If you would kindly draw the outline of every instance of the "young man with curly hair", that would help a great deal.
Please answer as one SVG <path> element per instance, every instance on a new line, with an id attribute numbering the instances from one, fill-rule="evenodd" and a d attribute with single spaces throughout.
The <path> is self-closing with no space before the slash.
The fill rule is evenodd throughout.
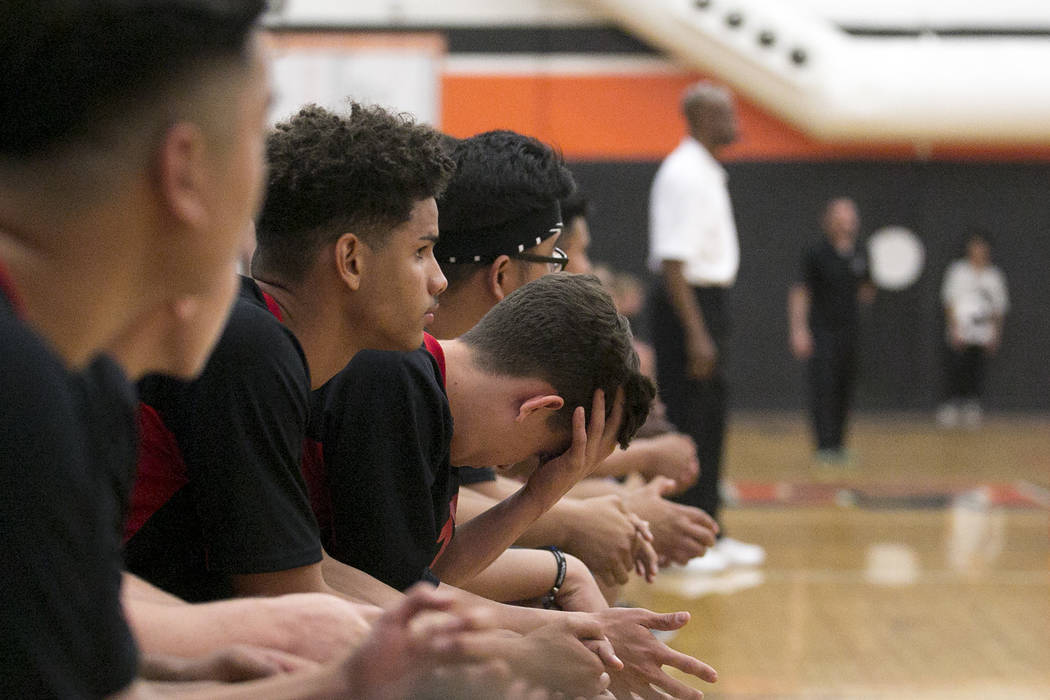
<path id="1" fill-rule="evenodd" d="M 157 375 L 140 382 L 143 438 L 125 545 L 127 568 L 165 590 L 191 601 L 310 591 L 334 592 L 322 569 L 323 553 L 300 473 L 309 395 L 363 348 L 411 349 L 422 341 L 421 328 L 446 283 L 431 253 L 438 234 L 435 198 L 453 170 L 435 131 L 380 110 L 353 105 L 346 118 L 312 106 L 279 125 L 266 142 L 269 171 L 265 206 L 259 218 L 252 279 L 242 278 L 240 295 L 217 347 L 199 379 L 188 384 Z"/>

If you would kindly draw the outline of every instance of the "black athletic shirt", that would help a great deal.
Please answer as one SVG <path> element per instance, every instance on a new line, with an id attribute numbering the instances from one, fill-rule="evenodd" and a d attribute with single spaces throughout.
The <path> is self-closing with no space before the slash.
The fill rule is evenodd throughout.
<path id="1" fill-rule="evenodd" d="M 496 481 L 497 477 L 495 470 L 490 467 L 454 467 L 460 486 Z"/>
<path id="2" fill-rule="evenodd" d="M 440 347 L 429 336 L 425 345 L 414 352 L 360 351 L 343 370 L 312 395 L 310 436 L 322 445 L 323 469 L 308 473 L 312 498 L 318 512 L 325 549 L 332 557 L 402 590 L 420 580 L 436 581 L 428 568 L 453 536 L 458 486 L 449 459 L 453 423 L 443 384 Z M 437 359 L 426 347 L 434 347 Z"/>
<path id="3" fill-rule="evenodd" d="M 294 335 L 272 313 L 266 297 L 252 280 L 243 278 L 241 292 L 220 341 L 200 377 L 191 383 L 153 376 L 140 382 L 142 442 L 124 552 L 129 570 L 154 584 L 192 602 L 232 597 L 231 575 L 275 572 L 317 563 L 323 555 L 300 470 L 311 385 L 305 357 Z"/>
<path id="4" fill-rule="evenodd" d="M 858 290 L 860 285 L 870 281 L 870 276 L 866 254 L 862 246 L 856 245 L 853 252 L 847 255 L 840 254 L 826 238 L 807 249 L 803 256 L 799 281 L 807 287 L 811 296 L 811 302 L 809 322 L 813 330 L 832 330 L 855 327 L 858 321 Z"/>
<path id="5" fill-rule="evenodd" d="M 119 538 L 115 526 L 119 517 L 120 485 L 127 477 L 127 464 L 110 461 L 128 455 L 132 445 L 121 443 L 133 434 L 126 383 L 121 372 L 106 360 L 95 363 L 83 376 L 72 376 L 47 344 L 18 318 L 17 307 L 0 265 L 0 561 L 4 562 L 3 592 L 0 596 L 0 698 L 96 698 L 116 693 L 130 685 L 137 672 L 137 650 L 122 613 L 120 602 Z"/>

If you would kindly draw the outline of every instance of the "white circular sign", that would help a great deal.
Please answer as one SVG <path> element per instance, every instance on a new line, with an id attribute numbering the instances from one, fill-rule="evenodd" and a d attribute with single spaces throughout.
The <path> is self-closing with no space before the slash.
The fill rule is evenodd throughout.
<path id="1" fill-rule="evenodd" d="M 872 280 L 879 288 L 892 291 L 903 290 L 912 285 L 921 275 L 925 260 L 925 252 L 923 244 L 911 230 L 898 226 L 888 226 L 878 230 L 869 237 L 867 242 Z"/>

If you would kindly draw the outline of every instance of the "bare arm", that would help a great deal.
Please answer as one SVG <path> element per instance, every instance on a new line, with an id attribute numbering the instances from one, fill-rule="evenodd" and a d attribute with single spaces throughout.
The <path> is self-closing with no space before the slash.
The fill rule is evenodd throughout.
<path id="1" fill-rule="evenodd" d="M 656 563 L 649 560 L 645 544 L 652 541 L 648 526 L 630 512 L 617 495 L 585 500 L 564 497 L 532 524 L 517 540 L 516 544 L 523 547 L 555 546 L 578 557 L 598 579 L 608 586 L 625 583 L 631 571 L 638 570 L 639 561 L 647 575 L 654 572 Z M 458 517 L 468 520 L 496 503 L 493 499 L 473 491 L 469 487 L 460 490 Z M 520 487 L 519 483 L 501 476 L 495 482 L 486 482 L 487 491 L 496 494 L 511 494 Z"/>
<path id="2" fill-rule="evenodd" d="M 790 334 L 790 343 L 792 352 L 797 359 L 804 360 L 812 356 L 813 348 L 813 341 L 809 326 L 809 317 L 811 298 L 808 288 L 802 284 L 794 284 L 789 292 L 788 303 L 788 311 Z"/>
<path id="3" fill-rule="evenodd" d="M 687 360 L 688 365 L 687 370 L 693 379 L 706 379 L 712 375 L 717 365 L 718 350 L 708 332 L 703 315 L 691 287 L 685 278 L 683 272 L 684 262 L 675 260 L 664 260 L 662 264 L 662 272 L 669 299 L 684 332 Z"/>
<path id="4" fill-rule="evenodd" d="M 326 662 L 357 646 L 370 631 L 372 623 L 381 612 L 378 608 L 352 603 L 330 595 L 313 593 L 294 594 L 268 598 L 242 598 L 198 604 L 187 603 L 158 589 L 130 574 L 125 574 L 122 598 L 124 611 L 139 646 L 145 653 L 179 657 L 197 657 L 212 654 L 231 646 L 244 645 L 274 649 L 317 662 Z"/>
<path id="5" fill-rule="evenodd" d="M 549 551 L 537 549 L 513 549 L 505 552 L 491 565 L 465 585 L 463 589 L 490 599 L 505 602 L 537 601 L 550 592 L 556 581 L 558 570 L 556 557 Z M 563 610 L 590 611 L 604 609 L 607 605 L 591 574 L 583 562 L 569 554 L 563 554 L 566 561 L 566 571 L 564 581 L 553 601 Z"/>
<path id="6" fill-rule="evenodd" d="M 627 449 L 616 449 L 596 470 L 594 476 L 625 477 L 635 472 L 649 479 L 661 475 L 673 479 L 679 489 L 685 489 L 697 480 L 699 473 L 699 464 L 695 444 L 689 436 L 674 431 L 657 436 L 645 438 L 636 438 Z"/>
<path id="7" fill-rule="evenodd" d="M 608 515 L 601 527 L 574 511 L 577 505 L 586 513 L 597 512 L 599 499 L 617 496 L 628 513 L 645 522 L 653 537 L 652 543 L 661 562 L 685 563 L 691 558 L 702 555 L 714 544 L 718 526 L 708 514 L 697 508 L 670 501 L 663 497 L 676 489 L 675 482 L 659 475 L 645 485 L 626 485 L 603 479 L 584 479 L 570 491 L 572 498 L 564 498 L 559 505 L 559 515 L 566 518 L 565 525 L 555 524 L 553 510 L 544 516 L 555 527 L 562 527 L 566 540 L 563 549 L 581 558 L 606 585 L 624 581 L 616 573 L 618 569 L 615 561 L 609 561 L 610 557 L 619 557 L 620 550 L 607 544 L 616 540 L 597 535 L 609 525 Z M 536 538 L 531 530 L 517 542 L 524 546 L 540 546 L 553 543 Z"/>
<path id="8" fill-rule="evenodd" d="M 662 562 L 686 563 L 692 557 L 701 556 L 714 544 L 718 526 L 708 514 L 697 508 L 670 501 L 663 497 L 674 490 L 675 482 L 661 475 L 643 486 L 624 485 L 614 481 L 585 480 L 599 484 L 603 492 L 619 496 L 630 512 L 647 523 L 653 537 L 653 545 Z"/>
<path id="9" fill-rule="evenodd" d="M 235 594 L 244 597 L 265 597 L 299 593 L 325 593 L 338 596 L 352 602 L 386 607 L 400 600 L 401 594 L 368 574 L 332 558 L 325 553 L 321 562 L 301 567 L 268 573 L 236 575 L 232 577 Z"/>
<path id="10" fill-rule="evenodd" d="M 403 593 L 362 571 L 337 560 L 325 553 L 322 563 L 322 573 L 327 584 L 332 588 L 345 593 L 353 600 L 377 606 L 386 609 L 396 605 L 403 597 Z"/>
<path id="11" fill-rule="evenodd" d="M 401 602 L 377 621 L 374 631 L 359 650 L 323 666 L 315 666 L 258 680 L 233 683 L 159 683 L 138 679 L 126 690 L 113 696 L 118 700 L 137 700 L 171 696 L 220 700 L 236 700 L 263 697 L 275 700 L 350 697 L 360 700 L 378 700 L 395 697 L 413 697 L 422 688 L 433 688 L 434 673 L 453 668 L 450 695 L 457 696 L 470 690 L 478 694 L 483 688 L 500 696 L 511 678 L 507 673 L 480 675 L 483 686 L 472 685 L 476 676 L 459 672 L 477 668 L 477 658 L 492 658 L 484 635 L 492 633 L 481 629 L 476 615 L 447 615 L 455 603 L 453 599 L 424 585 L 408 593 Z M 427 620 L 421 616 L 437 611 L 443 615 Z M 598 680 L 600 665 L 590 675 Z M 480 640 L 473 640 L 474 635 L 483 635 Z"/>
<path id="12" fill-rule="evenodd" d="M 445 582 L 456 585 L 469 580 L 488 566 L 579 480 L 593 471 L 599 462 L 610 454 L 615 444 L 623 412 L 623 391 L 617 393 L 609 420 L 605 421 L 605 397 L 600 390 L 595 393 L 588 427 L 583 407 L 577 407 L 573 414 L 573 442 L 566 452 L 538 468 L 518 491 L 462 526 L 446 549 L 431 567 L 434 573 Z"/>

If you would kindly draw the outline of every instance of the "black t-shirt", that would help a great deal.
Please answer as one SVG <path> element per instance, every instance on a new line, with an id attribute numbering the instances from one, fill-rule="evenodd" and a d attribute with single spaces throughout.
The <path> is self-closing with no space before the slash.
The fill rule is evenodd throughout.
<path id="1" fill-rule="evenodd" d="M 113 551 L 116 570 L 122 570 L 124 566 L 119 546 L 130 506 L 130 495 L 135 478 L 138 441 L 137 409 L 138 397 L 134 386 L 115 362 L 101 354 L 85 370 L 74 377 L 74 388 L 84 412 L 88 441 L 93 463 L 99 466 L 98 473 L 101 497 L 109 500 L 104 505 L 106 512 L 113 514 L 113 528 L 118 546 Z"/>
<path id="2" fill-rule="evenodd" d="M 806 250 L 803 256 L 799 281 L 808 288 L 811 298 L 809 320 L 810 326 L 814 331 L 850 328 L 856 326 L 858 319 L 858 288 L 870 280 L 867 258 L 862 246 L 856 245 L 851 253 L 846 255 L 840 254 L 826 238 Z"/>
<path id="3" fill-rule="evenodd" d="M 157 586 L 193 602 L 233 596 L 231 575 L 282 571 L 319 562 L 322 556 L 316 525 L 308 503 L 300 469 L 309 402 L 310 382 L 305 356 L 293 334 L 269 311 L 266 299 L 254 281 L 243 279 L 241 292 L 222 337 L 199 379 L 188 383 L 158 376 L 140 381 L 142 442 L 124 552 L 129 570 Z"/>
<path id="4" fill-rule="evenodd" d="M 313 394 L 310 436 L 322 445 L 324 468 L 311 479 L 312 501 L 324 503 L 319 516 L 326 551 L 336 559 L 364 571 L 401 591 L 419 580 L 434 580 L 428 568 L 453 535 L 457 483 L 448 459 L 452 435 L 452 419 L 437 359 L 423 346 L 414 352 L 362 351 L 340 373 Z"/>
<path id="5" fill-rule="evenodd" d="M 497 475 L 494 469 L 490 467 L 454 467 L 458 481 L 461 486 L 481 483 L 486 483 L 496 481 Z"/>
<path id="6" fill-rule="evenodd" d="M 82 376 L 71 376 L 49 346 L 19 319 L 7 295 L 0 288 L 0 561 L 5 565 L 0 606 L 0 698 L 92 698 L 113 694 L 129 686 L 137 673 L 137 650 L 123 616 L 120 601 L 119 539 L 115 526 L 119 518 L 120 485 L 128 467 L 109 460 L 129 455 L 130 445 L 120 442 L 133 434 L 124 376 L 107 360 L 95 364 Z"/>

